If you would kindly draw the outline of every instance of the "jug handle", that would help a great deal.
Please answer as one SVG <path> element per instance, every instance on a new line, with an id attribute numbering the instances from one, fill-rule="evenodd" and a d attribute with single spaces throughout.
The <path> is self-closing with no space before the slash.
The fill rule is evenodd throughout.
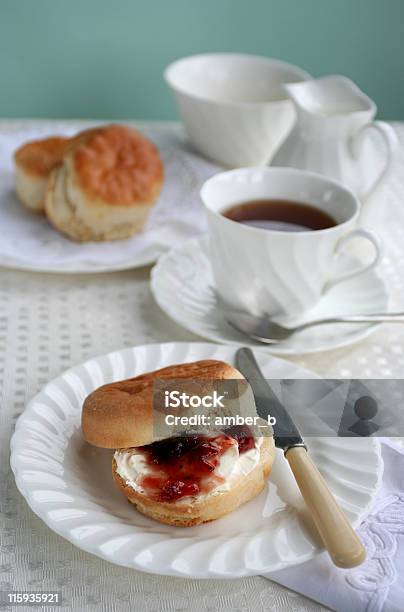
<path id="1" fill-rule="evenodd" d="M 393 128 L 385 122 L 379 121 L 373 121 L 362 126 L 352 137 L 350 143 L 350 150 L 353 157 L 358 160 L 360 150 L 367 132 L 372 129 L 378 132 L 382 137 L 385 144 L 385 160 L 383 168 L 371 185 L 360 197 L 362 201 L 366 201 L 374 192 L 377 188 L 387 177 L 391 171 L 396 151 L 398 147 L 398 138 Z"/>

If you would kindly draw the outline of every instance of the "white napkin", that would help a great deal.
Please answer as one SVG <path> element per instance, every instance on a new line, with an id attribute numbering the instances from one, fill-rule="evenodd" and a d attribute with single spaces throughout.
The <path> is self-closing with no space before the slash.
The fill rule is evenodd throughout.
<path id="1" fill-rule="evenodd" d="M 382 439 L 382 455 L 384 464 L 383 482 L 375 504 L 371 512 L 359 527 L 358 532 L 367 550 L 367 560 L 360 566 L 351 570 L 342 570 L 335 567 L 330 560 L 327 553 L 320 554 L 313 560 L 295 567 L 267 574 L 266 577 L 323 604 L 338 612 L 402 612 L 404 608 L 404 450 L 387 439 Z"/>

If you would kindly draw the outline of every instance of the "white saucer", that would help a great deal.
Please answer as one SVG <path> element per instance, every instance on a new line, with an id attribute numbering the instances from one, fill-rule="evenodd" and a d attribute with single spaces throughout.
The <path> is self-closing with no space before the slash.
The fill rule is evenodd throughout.
<path id="1" fill-rule="evenodd" d="M 306 519 L 301 496 L 282 452 L 278 449 L 269 482 L 261 494 L 231 514 L 209 524 L 187 528 L 163 525 L 138 513 L 113 483 L 111 473 L 112 451 L 91 446 L 85 442 L 81 433 L 81 409 L 84 398 L 98 386 L 169 365 L 201 359 L 218 359 L 233 363 L 236 348 L 209 343 L 163 343 L 133 347 L 96 358 L 69 370 L 48 384 L 29 404 L 18 420 L 11 444 L 11 464 L 18 488 L 31 508 L 52 530 L 82 549 L 114 563 L 151 573 L 199 578 L 229 578 L 266 573 L 309 560 L 321 551 Z M 370 509 L 380 486 L 383 468 L 379 441 L 373 438 L 310 438 L 308 444 L 313 458 L 353 525 L 358 525 Z M 272 378 L 314 378 L 314 374 L 294 364 L 257 351 L 257 358 L 265 375 Z"/>
<path id="2" fill-rule="evenodd" d="M 256 342 L 233 329 L 225 320 L 225 311 L 215 295 L 213 276 L 207 250 L 208 245 L 206 236 L 188 241 L 181 248 L 174 249 L 162 256 L 152 271 L 151 286 L 154 297 L 163 311 L 175 321 L 193 333 L 217 342 L 233 344 L 242 344 L 266 350 L 278 354 L 295 354 L 312 353 L 346 346 L 366 337 L 375 331 L 380 324 L 338 324 L 315 327 L 302 332 L 277 345 L 271 346 Z M 315 307 L 298 320 L 287 322 L 291 325 L 306 321 L 346 314 L 380 313 L 388 311 L 388 294 L 385 284 L 375 271 L 371 270 L 353 279 L 337 285 L 328 292 Z M 352 256 L 346 256 L 341 262 L 341 270 L 352 265 Z"/>

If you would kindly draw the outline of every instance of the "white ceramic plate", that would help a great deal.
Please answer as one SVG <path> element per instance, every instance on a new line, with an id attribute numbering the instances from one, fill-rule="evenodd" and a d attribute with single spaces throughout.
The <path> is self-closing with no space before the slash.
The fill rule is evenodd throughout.
<path id="1" fill-rule="evenodd" d="M 18 421 L 11 445 L 11 464 L 18 488 L 34 512 L 53 530 L 84 550 L 115 563 L 151 573 L 203 578 L 234 577 L 259 574 L 302 562 L 313 557 L 319 550 L 300 518 L 301 498 L 282 453 L 278 452 L 268 487 L 261 495 L 226 517 L 205 525 L 189 528 L 178 528 L 162 525 L 138 513 L 113 484 L 111 473 L 111 451 L 92 447 L 83 440 L 80 427 L 81 406 L 86 395 L 102 384 L 135 375 L 171 364 L 209 358 L 233 361 L 236 348 L 204 343 L 167 343 L 141 346 L 112 353 L 89 361 L 68 371 L 50 383 L 31 401 Z M 382 463 L 379 444 L 375 439 L 325 438 L 311 440 L 310 447 L 313 458 L 354 525 L 368 512 L 377 492 L 382 473 Z M 265 375 L 275 378 L 307 378 L 315 375 L 292 364 L 260 352 L 257 357 Z"/>
<path id="2" fill-rule="evenodd" d="M 141 130 L 158 145 L 164 163 L 165 177 L 162 191 L 143 232 L 130 239 L 101 243 L 74 243 L 54 229 L 44 216 L 34 214 L 25 209 L 16 198 L 14 186 L 13 152 L 24 142 L 54 134 L 72 134 L 85 127 L 82 123 L 66 122 L 54 122 L 47 125 L 0 131 L 0 265 L 24 270 L 69 273 L 84 273 L 113 271 L 143 266 L 153 263 L 163 253 L 182 241 L 204 232 L 205 218 L 199 198 L 199 190 L 202 183 L 221 168 L 195 155 L 186 148 L 180 133 L 168 128 Z"/>
<path id="3" fill-rule="evenodd" d="M 310 328 L 276 345 L 269 346 L 255 341 L 238 332 L 227 323 L 224 309 L 217 299 L 215 293 L 213 276 L 208 254 L 208 242 L 206 236 L 188 241 L 181 246 L 163 255 L 152 270 L 151 287 L 154 296 L 161 309 L 176 322 L 192 332 L 215 342 L 234 344 L 242 344 L 277 354 L 297 354 L 312 353 L 346 346 L 365 338 L 375 331 L 381 324 L 337 324 Z M 337 285 L 328 292 L 316 306 L 299 319 L 289 320 L 286 324 L 292 326 L 301 322 L 346 314 L 358 314 L 388 312 L 388 294 L 384 282 L 373 269 L 356 278 Z M 341 261 L 341 271 L 352 265 L 352 257 L 345 256 Z"/>

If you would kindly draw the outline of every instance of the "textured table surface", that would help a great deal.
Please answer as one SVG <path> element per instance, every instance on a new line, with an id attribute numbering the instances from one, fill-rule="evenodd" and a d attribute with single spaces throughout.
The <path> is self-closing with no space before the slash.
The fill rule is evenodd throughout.
<path id="1" fill-rule="evenodd" d="M 98 275 L 65 275 L 28 273 L 0 268 L 0 590 L 61 589 L 67 601 L 66 609 L 82 610 L 201 611 L 319 610 L 324 608 L 261 577 L 232 580 L 206 581 L 188 580 L 148 575 L 113 565 L 79 550 L 48 529 L 31 511 L 16 489 L 9 465 L 9 442 L 16 420 L 27 402 L 44 384 L 67 368 L 93 356 L 123 347 L 152 342 L 201 340 L 170 321 L 153 301 L 149 287 L 149 267 L 138 270 Z M 369 338 L 350 347 L 316 355 L 292 357 L 292 361 L 328 377 L 402 377 L 404 370 L 404 326 L 384 325 Z M 385 239 L 386 252 L 380 268 L 391 294 L 391 308 L 404 309 L 404 183 L 404 125 L 395 124 L 402 144 L 403 154 L 389 182 L 377 195 L 377 228 Z M 0 122 L 0 130 L 21 127 L 21 122 Z"/>

